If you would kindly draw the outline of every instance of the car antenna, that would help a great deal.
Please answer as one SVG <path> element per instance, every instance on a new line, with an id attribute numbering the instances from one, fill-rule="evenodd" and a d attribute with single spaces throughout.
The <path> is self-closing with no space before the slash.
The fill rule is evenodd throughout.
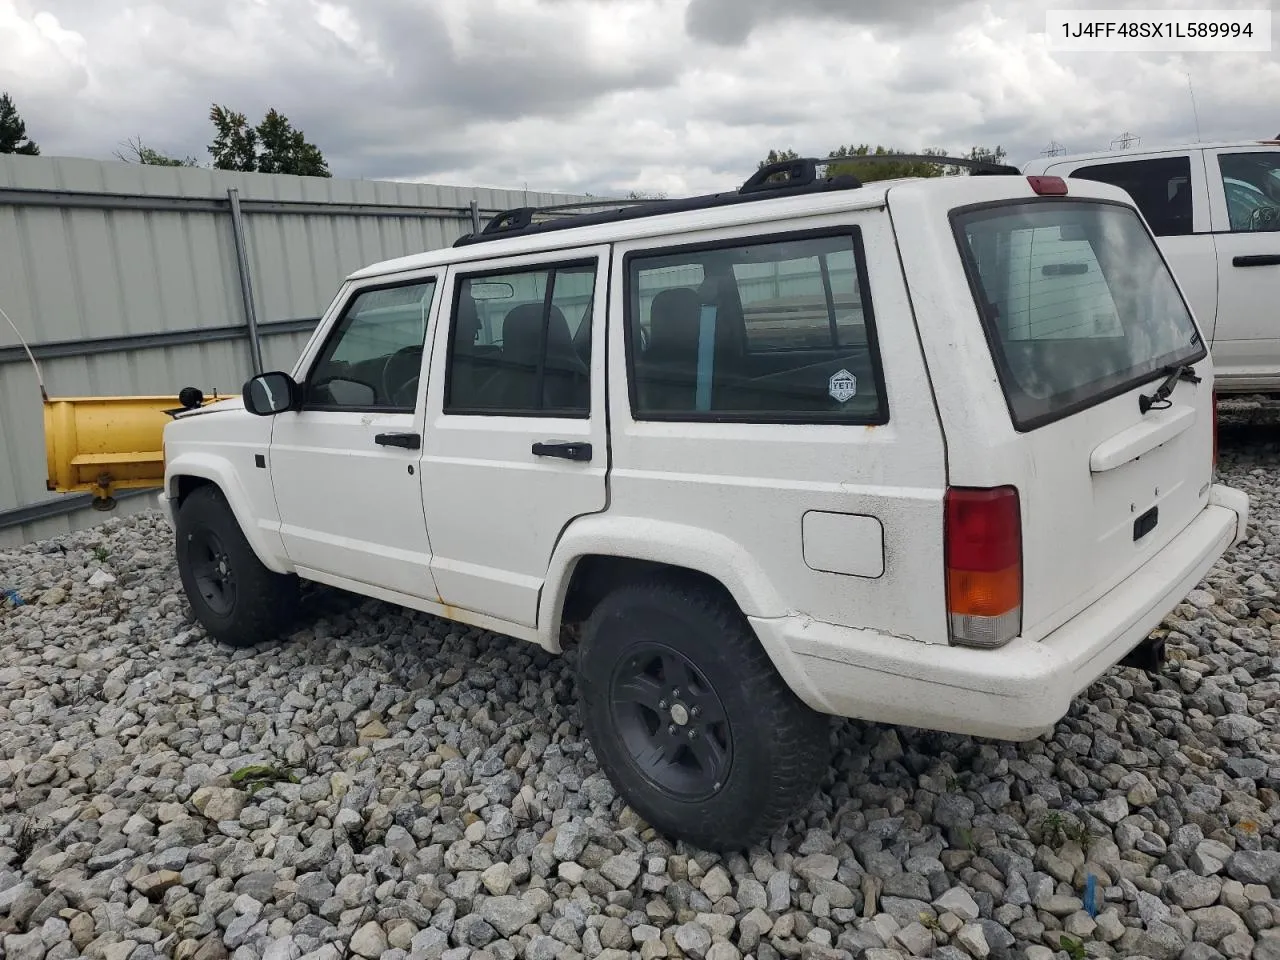
<path id="1" fill-rule="evenodd" d="M 0 316 L 3 316 L 13 330 L 31 362 L 35 370 L 43 401 L 47 403 L 49 399 L 43 378 L 41 370 L 31 350 L 16 324 L 2 308 L 0 308 Z"/>

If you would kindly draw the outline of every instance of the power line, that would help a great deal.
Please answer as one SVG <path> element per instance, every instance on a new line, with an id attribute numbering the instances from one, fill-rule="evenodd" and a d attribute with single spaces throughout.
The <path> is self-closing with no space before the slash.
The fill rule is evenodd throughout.
<path id="1" fill-rule="evenodd" d="M 1066 147 L 1054 140 L 1045 148 L 1041 151 L 1040 155 L 1044 157 L 1050 157 L 1063 155 L 1067 152 Z"/>
<path id="2" fill-rule="evenodd" d="M 1125 150 L 1132 146 L 1140 143 L 1140 138 L 1127 131 L 1122 134 L 1111 141 L 1111 146 L 1114 150 L 1119 144 L 1119 149 Z"/>

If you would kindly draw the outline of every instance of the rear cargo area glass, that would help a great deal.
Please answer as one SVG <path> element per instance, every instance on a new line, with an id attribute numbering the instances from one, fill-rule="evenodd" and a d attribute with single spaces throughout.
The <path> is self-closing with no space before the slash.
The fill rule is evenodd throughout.
<path id="1" fill-rule="evenodd" d="M 1108 398 L 1155 377 L 1168 365 L 1198 361 L 1206 352 L 1187 309 L 1154 242 L 1131 207 L 1106 202 L 1040 200 L 997 204 L 956 214 L 954 220 L 961 250 L 1015 426 L 1021 430 L 1031 429 Z"/>

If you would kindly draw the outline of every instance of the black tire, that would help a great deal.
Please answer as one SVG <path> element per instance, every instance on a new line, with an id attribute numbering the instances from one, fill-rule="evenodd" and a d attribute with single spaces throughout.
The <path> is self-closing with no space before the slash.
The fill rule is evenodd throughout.
<path id="1" fill-rule="evenodd" d="M 177 513 L 175 546 L 177 565 L 187 599 L 198 622 L 217 640 L 233 647 L 243 648 L 276 638 L 297 612 L 299 589 L 297 577 L 277 574 L 264 567 L 251 548 L 222 492 L 212 484 L 200 486 L 186 497 Z"/>
<path id="2" fill-rule="evenodd" d="M 583 629 L 578 682 L 583 723 L 599 764 L 622 797 L 654 828 L 701 848 L 723 852 L 745 849 L 765 840 L 811 799 L 831 759 L 830 718 L 809 708 L 785 684 L 737 607 L 716 593 L 678 577 L 662 575 L 613 590 L 596 606 Z"/>

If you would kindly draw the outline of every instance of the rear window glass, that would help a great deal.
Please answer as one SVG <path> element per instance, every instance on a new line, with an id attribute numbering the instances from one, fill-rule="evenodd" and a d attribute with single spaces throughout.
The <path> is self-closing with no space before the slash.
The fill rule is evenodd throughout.
<path id="1" fill-rule="evenodd" d="M 1001 205 L 962 213 L 956 219 L 961 245 L 1015 425 L 1026 430 L 1128 389 L 1170 364 L 1197 361 L 1205 352 L 1188 310 L 1153 242 L 1134 210 L 1123 205 L 1073 201 L 1039 201 Z"/>
<path id="2" fill-rule="evenodd" d="M 628 314 L 635 416 L 652 419 L 883 423 L 887 418 L 859 234 L 765 238 L 638 254 L 628 257 Z"/>

